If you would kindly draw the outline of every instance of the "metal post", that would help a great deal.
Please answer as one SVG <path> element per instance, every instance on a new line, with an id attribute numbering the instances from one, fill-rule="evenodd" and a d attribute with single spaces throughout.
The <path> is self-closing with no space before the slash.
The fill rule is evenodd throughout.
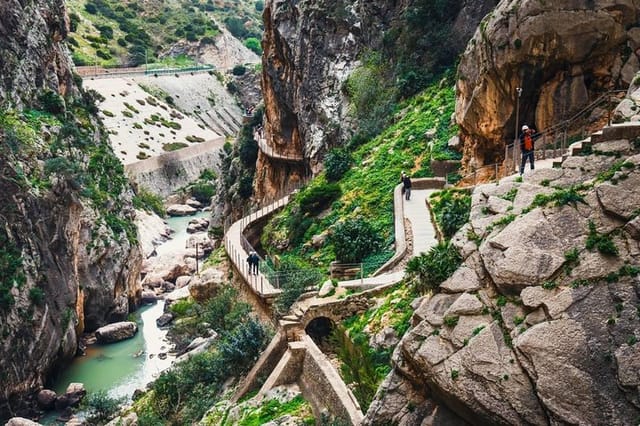
<path id="1" fill-rule="evenodd" d="M 519 108 L 520 98 L 523 90 L 521 87 L 517 87 L 516 90 L 517 94 L 516 103 L 516 119 L 515 123 L 514 144 L 514 163 L 513 170 L 515 170 L 517 165 L 516 154 L 516 146 L 518 142 L 519 126 Z"/>
<path id="2" fill-rule="evenodd" d="M 197 242 L 196 241 L 195 247 L 196 255 L 195 259 L 196 263 L 196 275 L 199 275 L 199 268 L 198 264 L 199 252 L 198 247 L 199 243 Z"/>

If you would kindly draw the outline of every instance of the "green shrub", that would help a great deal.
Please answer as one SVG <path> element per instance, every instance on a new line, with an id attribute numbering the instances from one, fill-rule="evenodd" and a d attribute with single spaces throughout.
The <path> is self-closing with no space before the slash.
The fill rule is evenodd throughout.
<path id="1" fill-rule="evenodd" d="M 87 415 L 87 420 L 89 420 L 90 424 L 100 424 L 107 421 L 116 415 L 120 409 L 120 405 L 124 402 L 126 398 L 111 398 L 104 389 L 88 394 L 82 404 L 86 411 Z"/>
<path id="2" fill-rule="evenodd" d="M 326 155 L 324 159 L 324 164 L 326 177 L 329 182 L 335 182 L 341 179 L 344 174 L 348 171 L 351 166 L 353 160 L 349 152 L 344 149 L 331 149 Z"/>
<path id="3" fill-rule="evenodd" d="M 50 90 L 46 90 L 43 94 L 40 95 L 39 99 L 41 103 L 44 110 L 50 113 L 55 114 L 59 114 L 64 112 L 66 108 L 64 99 L 57 93 Z"/>
<path id="4" fill-rule="evenodd" d="M 619 252 L 613 240 L 609 234 L 599 234 L 596 230 L 596 225 L 591 220 L 588 225 L 589 229 L 589 233 L 588 237 L 586 241 L 586 247 L 588 250 L 592 250 L 595 248 L 604 255 L 611 256 L 618 256 Z"/>
<path id="5" fill-rule="evenodd" d="M 366 412 L 371 403 L 380 384 L 388 371 L 387 364 L 381 364 L 377 362 L 374 349 L 370 347 L 366 339 L 358 338 L 351 340 L 347 330 L 342 326 L 338 326 L 333 331 L 330 337 L 330 341 L 341 362 L 340 371 L 344 381 L 348 384 L 361 407 Z"/>
<path id="6" fill-rule="evenodd" d="M 298 298 L 301 295 L 309 288 L 315 288 L 324 278 L 323 274 L 318 270 L 310 267 L 298 261 L 286 257 L 280 260 L 280 264 L 277 270 L 269 270 L 265 271 L 269 282 L 279 287 L 283 291 L 278 296 L 274 304 L 277 313 L 284 315 Z"/>
<path id="7" fill-rule="evenodd" d="M 166 215 L 166 212 L 162 198 L 143 187 L 138 187 L 137 191 L 133 198 L 133 204 L 136 209 L 141 209 L 147 211 L 151 211 L 155 212 L 158 216 L 163 217 Z"/>
<path id="8" fill-rule="evenodd" d="M 383 240 L 381 236 L 373 227 L 369 222 L 362 218 L 350 219 L 336 225 L 328 240 L 333 245 L 336 258 L 339 262 L 346 263 L 356 263 L 360 262 L 367 256 L 377 252 L 382 248 Z"/>
<path id="9" fill-rule="evenodd" d="M 423 293 L 436 290 L 441 283 L 451 276 L 461 263 L 462 259 L 456 249 L 448 242 L 440 242 L 427 253 L 413 258 L 408 263 L 406 269 L 407 278 L 417 292 Z"/>
<path id="10" fill-rule="evenodd" d="M 184 148 L 188 146 L 186 143 L 178 142 L 173 142 L 171 143 L 167 143 L 163 145 L 163 150 L 171 152 L 171 151 L 175 151 Z"/>
<path id="11" fill-rule="evenodd" d="M 259 55 L 263 54 L 262 53 L 261 41 L 256 38 L 252 37 L 249 38 L 247 38 L 244 42 L 245 47 L 246 47 L 255 53 Z"/>
<path id="12" fill-rule="evenodd" d="M 199 182 L 192 185 L 190 191 L 193 197 L 197 200 L 203 203 L 210 203 L 212 198 L 215 193 L 215 187 L 213 184 L 206 182 Z"/>
<path id="13" fill-rule="evenodd" d="M 40 306 L 42 306 L 44 302 L 45 298 L 45 294 L 43 290 L 41 288 L 37 287 L 32 287 L 29 291 L 29 298 L 33 304 Z"/>
<path id="14" fill-rule="evenodd" d="M 15 286 L 20 287 L 25 283 L 26 279 L 23 273 L 23 267 L 21 253 L 15 245 L 9 238 L 3 229 L 0 229 L 0 270 L 2 273 L 0 276 L 0 310 L 7 311 L 15 302 L 13 295 L 11 293 L 11 289 Z"/>
<path id="15" fill-rule="evenodd" d="M 331 183 L 321 184 L 323 183 L 309 187 L 301 192 L 297 199 L 300 209 L 303 214 L 308 213 L 317 213 L 326 209 L 336 199 L 341 196 L 341 191 L 340 186 L 336 183 Z"/>
<path id="16" fill-rule="evenodd" d="M 246 67 L 243 65 L 236 65 L 232 70 L 232 74 L 236 76 L 241 76 L 245 74 L 246 72 Z"/>
<path id="17" fill-rule="evenodd" d="M 448 189 L 431 195 L 431 204 L 438 223 L 446 239 L 449 239 L 468 221 L 471 208 L 471 197 L 468 191 L 455 189 Z"/>

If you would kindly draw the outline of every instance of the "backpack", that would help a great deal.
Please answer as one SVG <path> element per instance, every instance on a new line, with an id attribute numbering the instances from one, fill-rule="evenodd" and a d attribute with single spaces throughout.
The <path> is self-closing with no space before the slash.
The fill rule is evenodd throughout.
<path id="1" fill-rule="evenodd" d="M 524 135 L 524 141 L 523 146 L 524 150 L 529 151 L 533 150 L 533 141 L 531 135 L 527 133 L 527 134 Z"/>

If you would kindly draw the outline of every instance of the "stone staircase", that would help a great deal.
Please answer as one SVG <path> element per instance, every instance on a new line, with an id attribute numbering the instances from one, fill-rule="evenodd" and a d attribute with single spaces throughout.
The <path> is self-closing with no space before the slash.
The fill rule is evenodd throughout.
<path id="1" fill-rule="evenodd" d="M 601 130 L 593 133 L 590 137 L 574 143 L 570 145 L 566 153 L 557 161 L 553 161 L 553 168 L 561 168 L 563 163 L 569 156 L 576 156 L 586 152 L 598 144 L 605 142 L 620 140 L 632 140 L 640 137 L 640 122 L 628 122 L 605 127 Z"/>

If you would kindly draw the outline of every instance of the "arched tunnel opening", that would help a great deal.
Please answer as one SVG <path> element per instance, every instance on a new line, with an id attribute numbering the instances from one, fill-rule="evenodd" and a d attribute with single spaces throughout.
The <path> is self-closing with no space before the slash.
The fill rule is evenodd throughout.
<path id="1" fill-rule="evenodd" d="M 335 327 L 335 325 L 332 320 L 326 317 L 317 317 L 310 321 L 306 327 L 305 331 L 310 338 L 315 342 L 317 346 L 321 348 L 325 347 L 329 343 L 329 339 Z"/>

